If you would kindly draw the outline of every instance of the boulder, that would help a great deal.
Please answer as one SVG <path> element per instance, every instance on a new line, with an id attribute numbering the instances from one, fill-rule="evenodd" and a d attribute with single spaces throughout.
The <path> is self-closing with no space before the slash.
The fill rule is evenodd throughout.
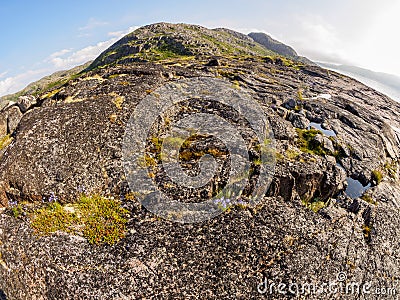
<path id="1" fill-rule="evenodd" d="M 269 121 L 274 133 L 274 138 L 278 140 L 287 140 L 292 141 L 294 140 L 296 136 L 296 132 L 290 122 L 284 119 L 279 117 L 274 117 L 276 118 L 270 118 L 270 120 Z"/>
<path id="2" fill-rule="evenodd" d="M 205 65 L 208 66 L 220 66 L 221 64 L 221 62 L 217 59 L 212 59 Z"/>
<path id="3" fill-rule="evenodd" d="M 30 95 L 26 96 L 20 96 L 17 101 L 17 104 L 20 109 L 21 112 L 24 113 L 34 105 L 36 104 L 36 99 L 34 96 Z"/>
<path id="4" fill-rule="evenodd" d="M 322 134 L 317 134 L 314 139 L 315 142 L 323 147 L 323 149 L 324 149 L 330 152 L 330 153 L 334 153 L 335 151 L 335 149 L 331 140 L 327 137 Z"/>
<path id="5" fill-rule="evenodd" d="M 288 110 L 280 106 L 278 106 L 277 105 L 276 110 L 278 114 L 281 118 L 286 119 L 288 112 Z"/>
<path id="6" fill-rule="evenodd" d="M 299 113 L 296 113 L 292 111 L 291 110 L 288 114 L 287 119 L 291 122 L 294 127 L 302 129 L 306 129 L 309 126 L 310 122 L 305 116 Z"/>
<path id="7" fill-rule="evenodd" d="M 283 106 L 288 109 L 294 109 L 296 106 L 297 105 L 296 100 L 291 98 L 292 99 L 290 99 L 283 103 Z"/>
<path id="8" fill-rule="evenodd" d="M 10 134 L 12 134 L 16 129 L 23 115 L 20 110 L 18 106 L 13 106 L 7 110 L 7 132 Z"/>

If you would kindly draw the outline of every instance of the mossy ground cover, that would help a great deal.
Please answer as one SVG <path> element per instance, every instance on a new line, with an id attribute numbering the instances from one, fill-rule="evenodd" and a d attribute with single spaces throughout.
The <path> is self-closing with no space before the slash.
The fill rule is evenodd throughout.
<path id="1" fill-rule="evenodd" d="M 308 129 L 302 129 L 296 128 L 296 129 L 298 136 L 298 145 L 301 151 L 306 153 L 318 155 L 322 156 L 328 154 L 323 148 L 320 144 L 318 144 L 315 140 L 316 135 L 321 133 L 320 131 L 312 128 L 307 130 Z"/>
<path id="2" fill-rule="evenodd" d="M 317 197 L 309 200 L 304 199 L 302 200 L 302 204 L 314 212 L 317 213 L 318 211 L 326 206 L 326 202 L 322 201 Z"/>
<path id="3" fill-rule="evenodd" d="M 31 226 L 37 234 L 44 235 L 59 231 L 77 234 L 82 234 L 91 244 L 114 244 L 125 236 L 128 211 L 122 207 L 119 201 L 99 195 L 91 195 L 89 196 L 84 194 L 80 196 L 78 203 L 64 206 L 57 202 L 49 203 L 44 207 L 37 209 L 30 213 Z"/>
<path id="4" fill-rule="evenodd" d="M 373 180 L 373 182 L 374 180 L 377 185 L 383 180 L 383 173 L 379 170 L 373 170 L 371 174 Z"/>
<path id="5" fill-rule="evenodd" d="M 0 150 L 1 150 L 8 146 L 12 141 L 12 137 L 9 135 L 7 135 L 1 138 L 0 139 Z"/>

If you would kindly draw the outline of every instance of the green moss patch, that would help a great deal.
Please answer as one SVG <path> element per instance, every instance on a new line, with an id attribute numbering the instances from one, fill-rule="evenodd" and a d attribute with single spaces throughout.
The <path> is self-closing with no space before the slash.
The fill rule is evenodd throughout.
<path id="1" fill-rule="evenodd" d="M 75 213 L 71 213 L 64 209 L 62 205 L 56 202 L 54 202 L 43 208 L 34 211 L 31 225 L 37 233 L 43 234 L 47 234 L 55 232 L 59 230 L 65 232 L 69 232 L 73 231 L 72 226 L 78 222 L 78 219 Z"/>
<path id="2" fill-rule="evenodd" d="M 325 150 L 324 150 L 322 146 L 314 140 L 317 134 L 321 134 L 321 132 L 320 131 L 313 128 L 306 130 L 308 129 L 302 129 L 296 128 L 296 129 L 298 136 L 298 145 L 301 151 L 306 153 L 318 155 L 322 156 L 325 155 L 330 154 Z"/>
<path id="3" fill-rule="evenodd" d="M 36 233 L 40 235 L 49 234 L 58 231 L 62 231 L 70 233 L 81 233 L 91 244 L 114 244 L 126 235 L 126 227 L 128 211 L 121 206 L 119 201 L 98 195 L 81 195 L 77 204 L 63 206 L 57 202 L 50 203 L 45 207 L 36 210 L 31 213 L 31 224 Z"/>
<path id="4" fill-rule="evenodd" d="M 377 201 L 376 202 L 370 194 L 365 194 L 367 193 L 363 194 L 360 198 L 365 201 L 371 204 L 376 205 L 378 204 Z"/>
<path id="5" fill-rule="evenodd" d="M 371 175 L 373 180 L 378 185 L 383 179 L 383 175 L 381 171 L 379 170 L 373 170 Z"/>
<path id="6" fill-rule="evenodd" d="M 391 178 L 395 179 L 397 174 L 398 168 L 398 163 L 395 161 L 391 161 L 393 162 L 386 162 L 384 165 L 384 169 Z"/>
<path id="7" fill-rule="evenodd" d="M 78 205 L 78 209 L 81 215 L 81 219 L 84 226 L 83 233 L 86 238 L 92 243 L 104 243 L 113 244 L 126 235 L 126 223 L 127 221 L 126 216 L 129 212 L 127 210 L 121 207 L 119 201 L 108 199 L 97 195 L 89 197 L 87 196 L 82 196 Z"/>
<path id="8" fill-rule="evenodd" d="M 326 206 L 326 202 L 322 201 L 317 197 L 310 200 L 302 200 L 303 205 L 305 206 L 314 212 L 317 213 L 318 211 Z"/>

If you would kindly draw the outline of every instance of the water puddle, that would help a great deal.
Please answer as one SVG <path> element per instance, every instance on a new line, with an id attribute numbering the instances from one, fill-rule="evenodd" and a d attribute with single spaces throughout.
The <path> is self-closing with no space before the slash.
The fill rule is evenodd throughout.
<path id="1" fill-rule="evenodd" d="M 308 129 L 312 128 L 311 127 L 321 131 L 323 133 L 328 136 L 336 136 L 336 133 L 332 130 L 323 129 L 321 123 L 310 122 L 309 127 Z"/>
<path id="2" fill-rule="evenodd" d="M 349 176 L 346 180 L 348 184 L 348 185 L 345 191 L 346 194 L 353 199 L 355 199 L 361 197 L 364 193 L 364 192 L 370 188 L 371 184 L 370 183 L 364 187 L 360 181 L 353 179 L 350 177 Z"/>

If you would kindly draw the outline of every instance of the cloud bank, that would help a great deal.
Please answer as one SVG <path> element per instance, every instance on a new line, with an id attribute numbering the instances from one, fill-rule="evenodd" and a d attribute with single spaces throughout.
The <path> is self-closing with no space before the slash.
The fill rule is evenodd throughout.
<path id="1" fill-rule="evenodd" d="M 51 54 L 40 64 L 40 68 L 29 70 L 17 75 L 4 78 L 8 72 L 0 73 L 0 79 L 5 78 L 0 81 L 0 96 L 2 96 L 16 92 L 22 89 L 28 84 L 54 72 L 62 70 L 69 69 L 87 62 L 94 59 L 102 52 L 122 37 L 130 32 L 134 31 L 138 27 L 134 26 L 122 31 L 110 32 L 107 35 L 112 38 L 98 43 L 94 45 L 90 45 L 77 50 L 69 49 L 62 49 Z M 91 24 L 90 21 L 85 28 L 91 28 L 95 26 L 93 20 Z"/>

